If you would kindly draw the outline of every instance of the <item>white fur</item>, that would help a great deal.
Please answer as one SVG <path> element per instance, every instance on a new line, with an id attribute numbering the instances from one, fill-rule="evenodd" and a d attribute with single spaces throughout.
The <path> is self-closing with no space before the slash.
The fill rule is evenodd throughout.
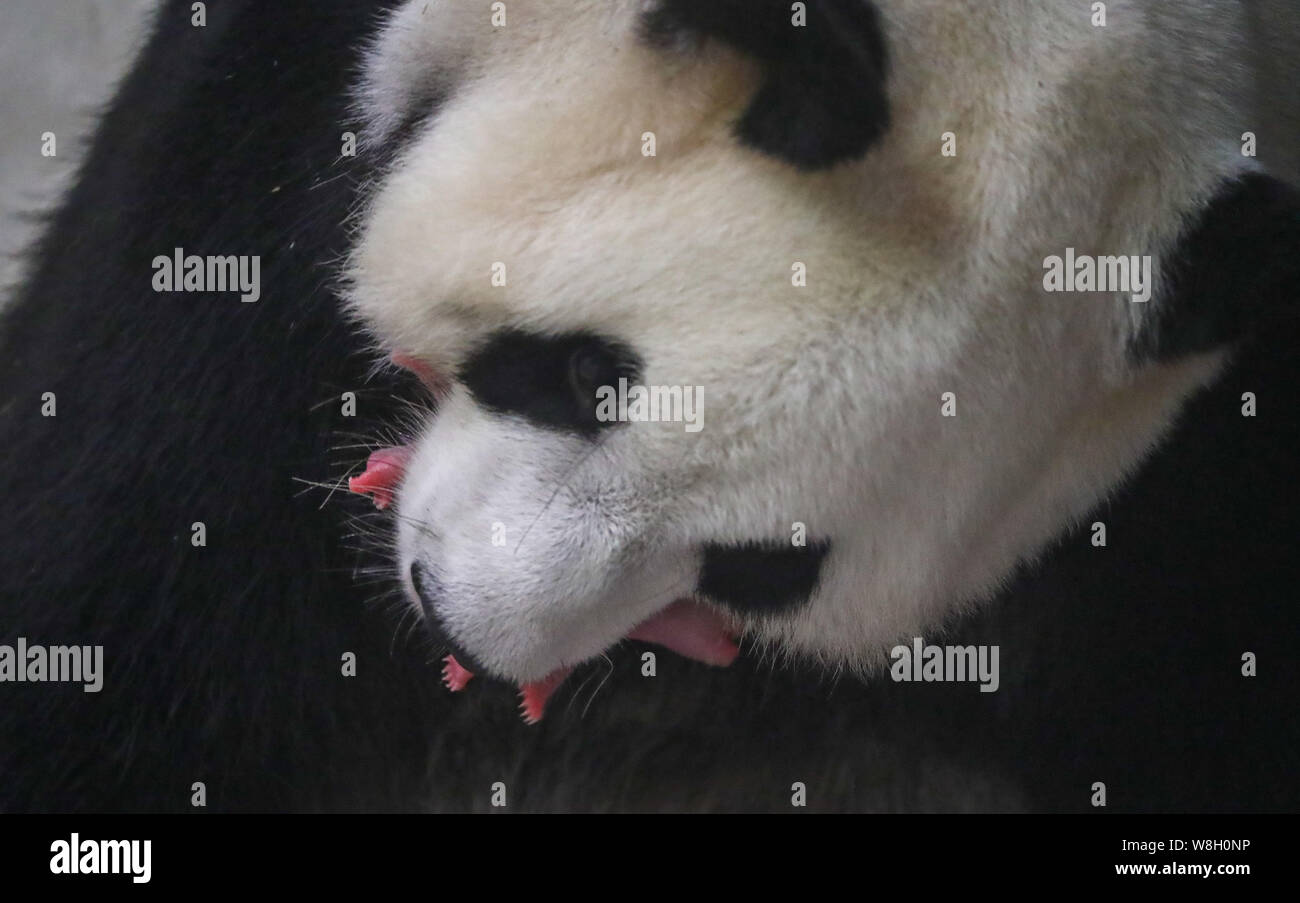
<path id="1" fill-rule="evenodd" d="M 1157 442 L 1189 393 L 1214 375 L 1216 357 L 1136 370 L 1124 346 L 1150 308 L 1114 296 L 1043 293 L 1042 260 L 1063 253 L 1166 254 L 1185 219 L 1240 169 L 1235 12 L 1221 3 L 1111 0 L 1106 28 L 1093 28 L 1088 5 L 1068 0 L 880 0 L 891 64 L 892 125 L 882 142 L 861 160 L 810 176 L 737 145 L 729 128 L 757 85 L 755 64 L 721 46 L 665 51 L 637 41 L 640 0 L 512 0 L 506 29 L 492 29 L 487 5 L 418 0 L 400 11 L 377 46 L 362 95 L 377 135 L 390 133 L 423 77 L 453 78 L 450 98 L 373 196 L 352 262 L 352 305 L 384 341 L 452 371 L 476 342 L 505 325 L 549 332 L 589 329 L 626 341 L 645 361 L 644 383 L 705 386 L 705 430 L 687 434 L 679 424 L 636 423 L 608 432 L 599 446 L 483 412 L 458 388 L 424 433 L 399 500 L 401 572 L 417 557 L 438 571 L 446 591 L 443 612 L 459 642 L 499 673 L 525 680 L 598 654 L 638 622 L 695 586 L 702 543 L 790 537 L 794 521 L 834 543 L 813 602 L 793 615 L 745 625 L 781 650 L 867 669 L 899 638 L 923 634 L 963 607 L 987 597 L 1010 572 L 1103 498 Z M 942 393 L 957 394 L 957 417 L 940 417 Z M 956 133 L 959 156 L 941 157 L 941 135 Z M 808 288 L 790 285 L 795 261 L 808 265 Z M 641 156 L 641 135 L 656 133 L 658 157 Z M 507 264 L 509 286 L 491 286 L 495 261 Z M 506 524 L 506 546 L 491 544 L 493 523 Z"/>

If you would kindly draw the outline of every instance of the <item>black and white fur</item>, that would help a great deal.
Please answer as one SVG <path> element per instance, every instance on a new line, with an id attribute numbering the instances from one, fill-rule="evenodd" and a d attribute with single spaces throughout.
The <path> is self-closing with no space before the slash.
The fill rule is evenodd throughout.
<path id="1" fill-rule="evenodd" d="M 192 781 L 205 781 L 213 809 L 486 809 L 494 780 L 524 809 L 786 809 L 796 780 L 819 810 L 1088 809 L 1092 782 L 1105 781 L 1111 809 L 1294 809 L 1295 510 L 1284 493 L 1294 474 L 1296 197 L 1239 153 L 1246 94 L 1234 5 L 1113 1 L 1103 30 L 1071 3 L 835 2 L 810 3 L 809 48 L 771 34 L 780 3 L 678 3 L 512 2 L 501 30 L 481 4 L 413 2 L 380 17 L 375 3 L 214 6 L 207 29 L 190 29 L 186 3 L 164 8 L 155 38 L 106 119 L 78 186 L 54 221 L 0 335 L 6 517 L 0 564 L 3 635 L 105 645 L 105 690 L 4 686 L 3 809 L 188 809 Z M 417 424 L 417 452 L 397 502 L 396 587 L 416 561 L 438 569 L 442 627 L 494 675 L 524 681 L 587 659 L 538 729 L 515 723 L 504 684 L 452 698 L 437 690 L 432 649 L 354 579 L 353 502 L 300 494 L 296 481 L 338 478 L 341 437 L 409 421 L 410 380 L 379 374 L 356 316 L 380 342 L 457 373 L 505 331 L 540 337 L 599 334 L 632 350 L 645 383 L 706 386 L 707 427 L 694 437 L 669 424 L 632 424 L 591 439 L 488 407 L 463 383 Z M 640 677 L 638 648 L 616 641 L 641 619 L 699 586 L 712 560 L 760 570 L 797 520 L 815 540 L 816 579 L 777 611 L 718 587 L 710 600 L 743 616 L 751 653 L 725 671 L 662 656 L 657 678 Z M 890 644 L 910 635 L 1001 646 L 1001 690 L 891 683 L 878 669 Z M 149 293 L 149 259 L 174 247 L 263 255 L 263 301 Z M 1117 296 L 1044 294 L 1041 261 L 1064 250 L 1155 255 L 1161 280 L 1145 308 Z M 352 126 L 365 137 L 360 160 L 338 159 L 338 133 Z M 334 403 L 347 390 L 361 393 L 362 429 Z M 208 547 L 189 546 L 191 522 L 208 524 Z M 58 394 L 58 418 L 38 416 L 44 391 Z M 790 286 L 793 262 L 808 265 L 809 288 Z M 829 96 L 863 113 L 848 129 Z M 1089 543 L 1091 521 L 1107 523 L 1107 547 Z M 1259 657 L 1259 677 L 1239 675 L 1245 651 Z M 942 393 L 956 393 L 958 417 L 940 417 Z M 340 676 L 340 655 L 357 653 L 357 677 Z M 1258 397 L 1259 417 L 1241 417 L 1242 393 Z M 957 133 L 958 157 L 938 153 L 946 131 Z M 490 285 L 494 262 L 507 262 L 508 286 Z M 349 317 L 331 291 L 342 268 Z M 641 156 L 643 132 L 656 133 L 657 157 Z M 519 543 L 489 543 L 496 522 Z"/>

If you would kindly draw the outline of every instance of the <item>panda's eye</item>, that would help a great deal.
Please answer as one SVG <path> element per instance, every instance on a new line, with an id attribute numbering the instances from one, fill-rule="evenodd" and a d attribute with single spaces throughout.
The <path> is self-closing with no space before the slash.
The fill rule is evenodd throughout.
<path id="1" fill-rule="evenodd" d="M 590 435 L 614 424 L 597 418 L 598 391 L 607 385 L 616 391 L 620 377 L 634 382 L 640 367 L 637 358 L 626 345 L 587 332 L 548 337 L 509 329 L 495 334 L 464 363 L 458 376 L 481 406 L 499 413 L 520 416 L 539 426 Z"/>
<path id="2" fill-rule="evenodd" d="M 616 389 L 620 373 L 620 362 L 614 351 L 602 343 L 591 343 L 575 349 L 569 359 L 568 372 L 569 385 L 573 392 L 575 402 L 581 411 L 590 411 L 591 419 L 596 421 L 596 410 L 598 402 L 598 392 L 603 386 Z"/>

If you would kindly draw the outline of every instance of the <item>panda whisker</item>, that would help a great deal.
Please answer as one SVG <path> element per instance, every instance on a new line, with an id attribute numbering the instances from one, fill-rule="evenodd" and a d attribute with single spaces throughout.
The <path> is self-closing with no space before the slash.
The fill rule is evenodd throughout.
<path id="1" fill-rule="evenodd" d="M 524 541 L 533 528 L 547 512 L 555 501 L 561 491 L 566 487 L 581 465 L 591 458 L 597 451 L 601 450 L 608 434 L 597 437 L 595 444 L 570 466 L 555 488 L 542 508 L 524 531 L 512 554 L 517 555 Z"/>
<path id="2" fill-rule="evenodd" d="M 593 691 L 587 701 L 580 716 L 584 720 L 590 708 L 595 699 L 614 673 L 615 667 L 611 658 L 607 654 L 602 653 L 601 657 L 607 666 L 607 669 L 600 682 Z M 583 685 L 585 688 L 586 680 Z"/>

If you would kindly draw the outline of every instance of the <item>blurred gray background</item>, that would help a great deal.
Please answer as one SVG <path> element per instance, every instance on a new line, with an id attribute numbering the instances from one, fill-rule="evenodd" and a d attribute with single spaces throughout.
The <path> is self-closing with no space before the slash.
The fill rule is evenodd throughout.
<path id="1" fill-rule="evenodd" d="M 99 110 L 126 69 L 144 37 L 150 16 L 160 0 L 0 0 L 0 293 L 14 284 L 21 272 L 20 254 L 37 225 L 24 215 L 49 207 L 73 174 Z M 40 135 L 49 130 L 57 135 L 57 157 L 47 159 L 40 154 Z"/>
<path id="2" fill-rule="evenodd" d="M 49 207 L 73 174 L 96 116 L 138 49 L 160 0 L 0 0 L 0 301 L 22 273 L 20 252 L 30 240 L 36 225 L 27 214 Z M 1249 121 L 1257 122 L 1260 160 L 1280 175 L 1300 182 L 1300 54 L 1296 50 L 1300 32 L 1300 0 L 1217 0 L 1221 2 L 1242 2 L 1251 25 L 1258 107 Z M 57 133 L 58 157 L 51 159 L 40 156 L 40 135 L 47 130 Z M 320 0 L 324 8 L 334 0 Z"/>

